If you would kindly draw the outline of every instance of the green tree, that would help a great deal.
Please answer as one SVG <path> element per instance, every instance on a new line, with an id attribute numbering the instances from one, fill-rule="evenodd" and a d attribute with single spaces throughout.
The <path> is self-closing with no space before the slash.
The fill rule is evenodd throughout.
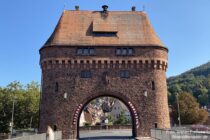
<path id="1" fill-rule="evenodd" d="M 37 128 L 38 124 L 39 106 L 40 94 L 39 88 L 39 84 L 35 82 L 32 82 L 28 84 L 24 88 L 24 86 L 20 84 L 21 83 L 16 81 L 11 83 L 7 86 L 3 88 L 0 88 L 0 132 L 9 132 L 9 125 L 11 121 L 12 113 L 12 107 L 13 101 L 15 102 L 14 111 L 14 128 L 19 129 L 33 127 L 33 128 Z"/>
<path id="2" fill-rule="evenodd" d="M 108 117 L 109 124 L 113 124 L 114 120 L 112 115 L 108 114 L 107 119 Z"/>
<path id="3" fill-rule="evenodd" d="M 192 124 L 201 123 L 205 122 L 208 116 L 208 113 L 204 110 L 199 108 L 199 104 L 196 99 L 196 98 L 191 95 L 193 94 L 187 93 L 182 93 L 180 94 L 179 94 L 178 98 L 180 109 L 180 115 L 182 124 Z M 178 117 L 177 106 L 177 102 L 176 100 L 173 104 L 173 119 L 174 119 L 177 124 L 178 122 Z"/>
<path id="4" fill-rule="evenodd" d="M 115 124 L 130 124 L 130 121 L 126 118 L 124 110 L 123 112 L 122 110 L 118 118 L 114 123 Z"/>

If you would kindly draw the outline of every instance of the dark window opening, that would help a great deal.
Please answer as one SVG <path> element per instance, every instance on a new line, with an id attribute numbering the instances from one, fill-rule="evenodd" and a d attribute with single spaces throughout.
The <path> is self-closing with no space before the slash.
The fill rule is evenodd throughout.
<path id="1" fill-rule="evenodd" d="M 117 49 L 116 50 L 116 55 L 121 55 L 121 49 L 119 48 Z"/>
<path id="2" fill-rule="evenodd" d="M 90 48 L 89 51 L 90 56 L 91 55 L 95 55 L 95 49 L 94 48 Z"/>
<path id="3" fill-rule="evenodd" d="M 152 90 L 155 90 L 155 83 L 156 82 L 152 81 Z"/>
<path id="4" fill-rule="evenodd" d="M 95 53 L 95 48 L 78 48 L 76 52 L 77 55 L 95 55 L 96 51 Z"/>
<path id="5" fill-rule="evenodd" d="M 53 130 L 56 131 L 57 131 L 57 126 L 55 125 L 53 125 Z"/>
<path id="6" fill-rule="evenodd" d="M 123 70 L 121 71 L 120 72 L 120 77 L 123 78 L 129 78 L 129 71 L 127 70 Z"/>
<path id="7" fill-rule="evenodd" d="M 156 122 L 155 124 L 155 128 L 159 127 L 158 126 Z"/>
<path id="8" fill-rule="evenodd" d="M 87 70 L 83 70 L 85 71 L 81 71 L 80 77 L 83 78 L 91 78 L 92 76 L 91 71 Z"/>
<path id="9" fill-rule="evenodd" d="M 117 48 L 116 51 L 116 55 L 121 56 L 129 56 L 134 54 L 134 49 L 132 48 Z"/>
<path id="10" fill-rule="evenodd" d="M 56 81 L 55 88 L 55 92 L 58 92 L 59 88 L 59 86 L 57 82 Z"/>
<path id="11" fill-rule="evenodd" d="M 93 32 L 93 35 L 97 37 L 116 37 L 117 36 L 117 32 Z"/>
<path id="12" fill-rule="evenodd" d="M 83 55 L 88 55 L 89 53 L 88 48 L 84 48 L 86 49 L 83 49 Z"/>
<path id="13" fill-rule="evenodd" d="M 83 53 L 83 49 L 79 48 L 78 50 L 77 48 L 77 53 L 78 55 L 82 55 Z"/>
<path id="14" fill-rule="evenodd" d="M 128 48 L 128 55 L 133 55 L 134 54 L 133 49 L 134 48 Z"/>
<path id="15" fill-rule="evenodd" d="M 128 49 L 124 48 L 123 47 L 121 55 L 127 55 L 127 50 Z"/>

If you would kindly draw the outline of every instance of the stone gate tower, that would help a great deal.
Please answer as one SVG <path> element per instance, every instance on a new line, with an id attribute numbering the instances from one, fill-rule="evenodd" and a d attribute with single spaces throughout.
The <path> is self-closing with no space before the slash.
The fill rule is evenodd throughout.
<path id="1" fill-rule="evenodd" d="M 165 72 L 167 68 L 168 50 L 160 41 L 152 27 L 145 12 L 139 12 L 132 8 L 132 11 L 107 11 L 108 6 L 103 6 L 103 11 L 82 11 L 78 10 L 72 11 L 64 11 L 54 31 L 48 40 L 40 50 L 40 63 L 42 71 L 42 89 L 39 132 L 45 132 L 48 125 L 52 126 L 56 126 L 58 130 L 62 130 L 63 138 L 72 139 L 80 138 L 78 129 L 79 119 L 83 107 L 93 99 L 103 96 L 110 96 L 115 97 L 122 101 L 129 109 L 131 113 L 133 125 L 133 137 L 148 136 L 150 133 L 150 129 L 155 127 L 162 128 L 166 128 L 170 127 L 168 106 L 167 99 L 167 91 L 166 76 Z"/>

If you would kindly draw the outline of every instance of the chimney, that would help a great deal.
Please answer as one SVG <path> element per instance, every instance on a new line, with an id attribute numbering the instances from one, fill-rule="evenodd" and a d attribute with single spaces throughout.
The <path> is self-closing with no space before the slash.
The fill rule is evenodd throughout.
<path id="1" fill-rule="evenodd" d="M 77 4 L 75 7 L 76 12 L 77 11 L 79 11 L 79 6 Z"/>
<path id="2" fill-rule="evenodd" d="M 103 5 L 102 8 L 103 8 L 103 12 L 106 13 L 108 10 L 108 6 L 107 5 Z"/>
<path id="3" fill-rule="evenodd" d="M 136 7 L 134 6 L 132 6 L 131 10 L 134 11 L 136 11 Z"/>

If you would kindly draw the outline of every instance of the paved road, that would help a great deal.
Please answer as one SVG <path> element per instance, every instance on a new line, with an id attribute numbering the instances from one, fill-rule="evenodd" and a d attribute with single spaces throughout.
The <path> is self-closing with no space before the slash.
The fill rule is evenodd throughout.
<path id="1" fill-rule="evenodd" d="M 127 129 L 123 130 L 96 130 L 84 131 L 80 131 L 80 140 L 134 140 L 134 138 L 132 138 L 132 130 L 130 129 Z M 149 139 L 145 139 L 146 140 L 151 140 Z M 143 139 L 141 140 L 144 140 L 144 137 Z"/>
<path id="2" fill-rule="evenodd" d="M 83 140 L 113 140 L 111 139 L 116 140 L 133 140 L 132 137 L 132 130 L 130 129 L 126 129 L 124 130 L 100 130 L 84 131 L 80 131 L 80 139 Z"/>

